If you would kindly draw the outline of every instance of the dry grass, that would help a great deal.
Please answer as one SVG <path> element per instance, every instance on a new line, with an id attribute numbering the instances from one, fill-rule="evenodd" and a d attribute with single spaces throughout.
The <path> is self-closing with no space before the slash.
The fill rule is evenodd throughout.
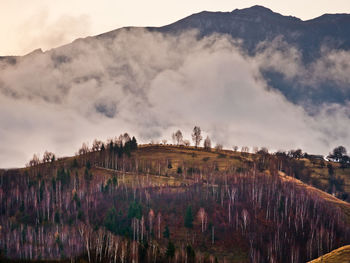
<path id="1" fill-rule="evenodd" d="M 310 263 L 350 263 L 350 245 L 347 245 L 332 251 L 331 252 L 320 257 L 316 259 L 309 262 Z"/>
<path id="2" fill-rule="evenodd" d="M 227 151 L 223 150 L 219 152 L 212 149 L 211 151 L 205 151 L 202 147 L 194 148 L 196 147 L 191 147 L 164 145 L 141 145 L 137 151 L 133 154 L 140 160 L 145 160 L 162 161 L 171 160 L 172 168 L 170 172 L 176 173 L 177 167 L 180 167 L 185 162 L 187 167 L 205 167 L 203 166 L 211 167 L 215 164 L 221 172 L 231 166 L 240 167 L 244 165 L 244 161 L 248 161 L 250 159 L 250 155 L 243 157 L 240 152 Z"/>
<path id="3" fill-rule="evenodd" d="M 188 147 L 182 147 L 166 145 L 141 145 L 137 151 L 132 154 L 139 160 L 145 160 L 154 162 L 153 164 L 160 161 L 165 162 L 171 160 L 172 168 L 167 170 L 168 176 L 147 175 L 127 173 L 124 176 L 122 173 L 107 169 L 102 169 L 106 172 L 118 174 L 119 182 L 132 186 L 139 186 L 143 185 L 154 186 L 167 186 L 180 188 L 184 186 L 192 184 L 193 180 L 179 176 L 176 172 L 177 168 L 182 166 L 183 162 L 188 167 L 211 167 L 216 164 L 221 172 L 230 167 L 237 169 L 239 167 L 244 167 L 247 161 L 251 161 L 254 156 L 253 154 L 246 154 L 242 155 L 240 152 L 226 151 L 215 152 L 214 150 L 210 151 L 206 151 L 202 148 Z M 343 210 L 347 221 L 350 225 L 350 204 L 310 185 L 306 184 L 299 180 L 280 172 L 280 176 L 285 180 L 291 180 L 301 187 L 305 188 L 309 191 L 314 193 L 331 204 L 339 207 Z M 303 159 L 307 166 L 313 169 L 313 176 L 317 176 L 326 181 L 328 180 L 328 171 L 327 167 L 322 168 L 317 163 L 313 164 L 308 159 Z M 332 163 L 336 170 L 336 173 L 340 175 L 341 171 L 344 177 L 349 177 L 350 171 L 340 169 L 338 164 Z"/>
<path id="4" fill-rule="evenodd" d="M 328 173 L 327 162 L 324 162 L 325 166 L 323 167 L 321 166 L 319 162 L 313 163 L 309 161 L 311 160 L 305 159 L 302 160 L 305 162 L 306 167 L 307 167 L 312 170 L 312 172 L 311 177 L 319 179 L 324 186 L 328 183 L 329 174 Z M 344 191 L 350 193 L 350 168 L 341 168 L 339 163 L 335 163 L 333 162 L 331 163 L 334 169 L 334 173 L 338 178 L 338 176 L 344 180 Z"/>
<path id="5" fill-rule="evenodd" d="M 115 170 L 98 167 L 94 167 L 96 168 L 92 168 L 93 174 L 99 174 L 104 175 L 108 174 L 110 176 L 117 175 L 119 184 L 124 184 L 128 186 L 133 186 L 137 187 L 139 186 L 146 187 L 144 186 L 151 187 L 180 187 L 187 186 L 194 183 L 194 181 L 189 179 L 185 179 L 171 176 L 160 176 L 148 174 L 144 174 L 128 173 L 130 172 L 123 173 Z"/>
<path id="6" fill-rule="evenodd" d="M 228 150 L 222 150 L 218 152 L 213 149 L 210 151 L 206 151 L 201 147 L 197 148 L 193 147 L 176 146 L 168 145 L 141 145 L 138 150 L 134 155 L 141 159 L 152 159 L 153 161 L 166 160 L 171 160 L 173 169 L 169 169 L 169 172 L 175 174 L 177 167 L 182 165 L 185 161 L 187 167 L 213 167 L 215 164 L 221 172 L 231 167 L 237 169 L 246 167 L 247 163 L 255 158 L 255 154 L 243 154 L 240 152 L 236 152 Z M 306 167 L 311 170 L 311 178 L 318 179 L 325 189 L 327 188 L 329 177 L 327 165 L 326 161 L 323 162 L 319 160 L 311 161 L 308 159 L 301 159 L 305 164 Z M 344 191 L 350 193 L 350 168 L 342 169 L 338 163 L 331 163 L 334 168 L 335 175 L 344 179 Z"/>
<path id="7" fill-rule="evenodd" d="M 350 224 L 350 203 L 341 200 L 337 198 L 332 195 L 325 192 L 307 184 L 306 184 L 299 180 L 292 177 L 288 176 L 281 172 L 280 171 L 280 176 L 282 179 L 295 182 L 298 186 L 306 188 L 309 192 L 313 192 L 314 193 L 331 204 L 337 206 L 342 209 L 346 217 L 347 222 Z"/>

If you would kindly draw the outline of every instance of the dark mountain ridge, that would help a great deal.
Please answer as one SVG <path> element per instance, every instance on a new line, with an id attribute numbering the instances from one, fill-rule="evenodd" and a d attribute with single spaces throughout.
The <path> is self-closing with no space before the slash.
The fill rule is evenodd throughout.
<path id="1" fill-rule="evenodd" d="M 214 33 L 229 34 L 234 38 L 238 38 L 244 40 L 244 47 L 250 52 L 254 52 L 257 45 L 260 41 L 272 40 L 278 36 L 282 36 L 290 44 L 295 45 L 302 50 L 303 57 L 307 63 L 319 55 L 320 47 L 324 44 L 331 44 L 332 48 L 349 50 L 350 46 L 350 14 L 326 14 L 314 19 L 303 21 L 298 18 L 290 16 L 284 16 L 261 6 L 254 6 L 246 9 L 237 9 L 231 12 L 203 12 L 189 16 L 172 24 L 159 28 L 149 28 L 152 30 L 169 33 L 177 33 L 192 29 L 198 29 L 201 36 L 206 36 Z"/>
<path id="2" fill-rule="evenodd" d="M 173 34 L 180 33 L 192 29 L 197 29 L 202 37 L 215 33 L 224 34 L 228 34 L 235 38 L 239 38 L 244 40 L 244 47 L 251 51 L 261 41 L 273 39 L 278 36 L 283 36 L 289 43 L 296 44 L 305 51 L 308 51 L 307 44 L 314 44 L 309 48 L 315 50 L 322 44 L 331 39 L 334 43 L 334 48 L 348 50 L 350 47 L 350 14 L 325 14 L 316 18 L 305 21 L 293 16 L 286 16 L 282 15 L 262 6 L 256 5 L 249 8 L 241 9 L 236 9 L 231 12 L 218 12 L 204 11 L 191 15 L 173 23 L 160 27 L 145 27 L 147 30 Z M 131 30 L 139 27 L 124 27 L 91 37 L 96 39 L 110 37 L 114 37 L 119 30 L 127 29 Z M 0 59 L 12 58 L 20 56 L 0 56 Z M 312 57 L 307 52 L 303 55 L 307 57 Z M 28 54 L 36 53 L 39 49 Z M 76 41 L 85 39 L 77 39 Z"/>

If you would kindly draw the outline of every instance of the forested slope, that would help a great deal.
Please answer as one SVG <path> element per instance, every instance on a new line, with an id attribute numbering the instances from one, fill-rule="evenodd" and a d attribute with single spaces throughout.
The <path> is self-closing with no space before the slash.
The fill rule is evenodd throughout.
<path id="1" fill-rule="evenodd" d="M 106 146 L 83 150 L 76 156 L 43 163 L 33 163 L 29 168 L 1 171 L 0 198 L 1 251 L 3 257 L 13 259 L 42 260 L 56 259 L 97 262 L 217 262 L 305 262 L 350 243 L 349 214 L 349 204 L 301 182 L 295 178 L 296 171 L 292 163 L 306 161 L 261 151 L 254 154 L 239 152 L 180 146 L 158 145 L 137 146 L 136 141 L 132 142 L 111 143 Z M 303 178 L 312 161 L 299 171 L 298 176 Z"/>

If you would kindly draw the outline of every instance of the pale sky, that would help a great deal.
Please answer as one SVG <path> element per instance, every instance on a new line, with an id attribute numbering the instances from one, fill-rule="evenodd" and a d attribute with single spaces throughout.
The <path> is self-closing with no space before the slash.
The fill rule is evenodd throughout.
<path id="1" fill-rule="evenodd" d="M 171 23 L 191 14 L 202 11 L 231 11 L 237 8 L 241 9 L 258 4 L 269 8 L 276 12 L 286 15 L 292 15 L 305 20 L 319 16 L 325 13 L 350 13 L 350 0 L 320 0 L 316 1 L 298 0 L 291 1 L 273 0 L 183 0 L 170 1 L 162 0 L 152 0 L 142 1 L 130 0 L 126 1 L 116 0 L 101 0 L 97 1 L 83 0 L 0 0 L 0 55 L 22 55 L 38 48 L 45 50 L 68 43 L 77 38 L 101 33 L 125 26 L 161 26 Z"/>

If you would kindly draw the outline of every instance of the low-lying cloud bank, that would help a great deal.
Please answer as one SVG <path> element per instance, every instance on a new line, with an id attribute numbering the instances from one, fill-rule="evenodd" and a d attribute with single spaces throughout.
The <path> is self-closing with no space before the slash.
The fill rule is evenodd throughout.
<path id="1" fill-rule="evenodd" d="M 303 64 L 298 50 L 279 39 L 269 43 L 262 43 L 254 57 L 248 56 L 241 48 L 242 43 L 227 36 L 215 35 L 198 40 L 195 32 L 188 32 L 178 36 L 165 35 L 140 29 L 119 30 L 115 37 L 88 38 L 54 50 L 24 57 L 14 65 L 0 64 L 0 167 L 23 166 L 34 153 L 42 153 L 46 150 L 52 151 L 60 156 L 74 154 L 82 143 L 97 138 L 105 140 L 126 131 L 138 138 L 140 142 L 146 143 L 152 140 L 170 139 L 171 133 L 180 128 L 189 140 L 193 125 L 198 125 L 215 141 L 230 149 L 233 145 L 266 146 L 272 150 L 301 148 L 307 152 L 325 154 L 338 145 L 350 146 L 350 105 L 326 104 L 319 107 L 311 115 L 305 109 L 313 105 L 297 105 L 290 102 L 279 92 L 270 88 L 260 72 L 264 70 L 273 70 L 281 73 L 287 79 L 310 84 L 315 88 L 322 77 L 350 85 L 350 59 L 350 52 L 325 50 L 322 57 L 307 68 Z"/>

